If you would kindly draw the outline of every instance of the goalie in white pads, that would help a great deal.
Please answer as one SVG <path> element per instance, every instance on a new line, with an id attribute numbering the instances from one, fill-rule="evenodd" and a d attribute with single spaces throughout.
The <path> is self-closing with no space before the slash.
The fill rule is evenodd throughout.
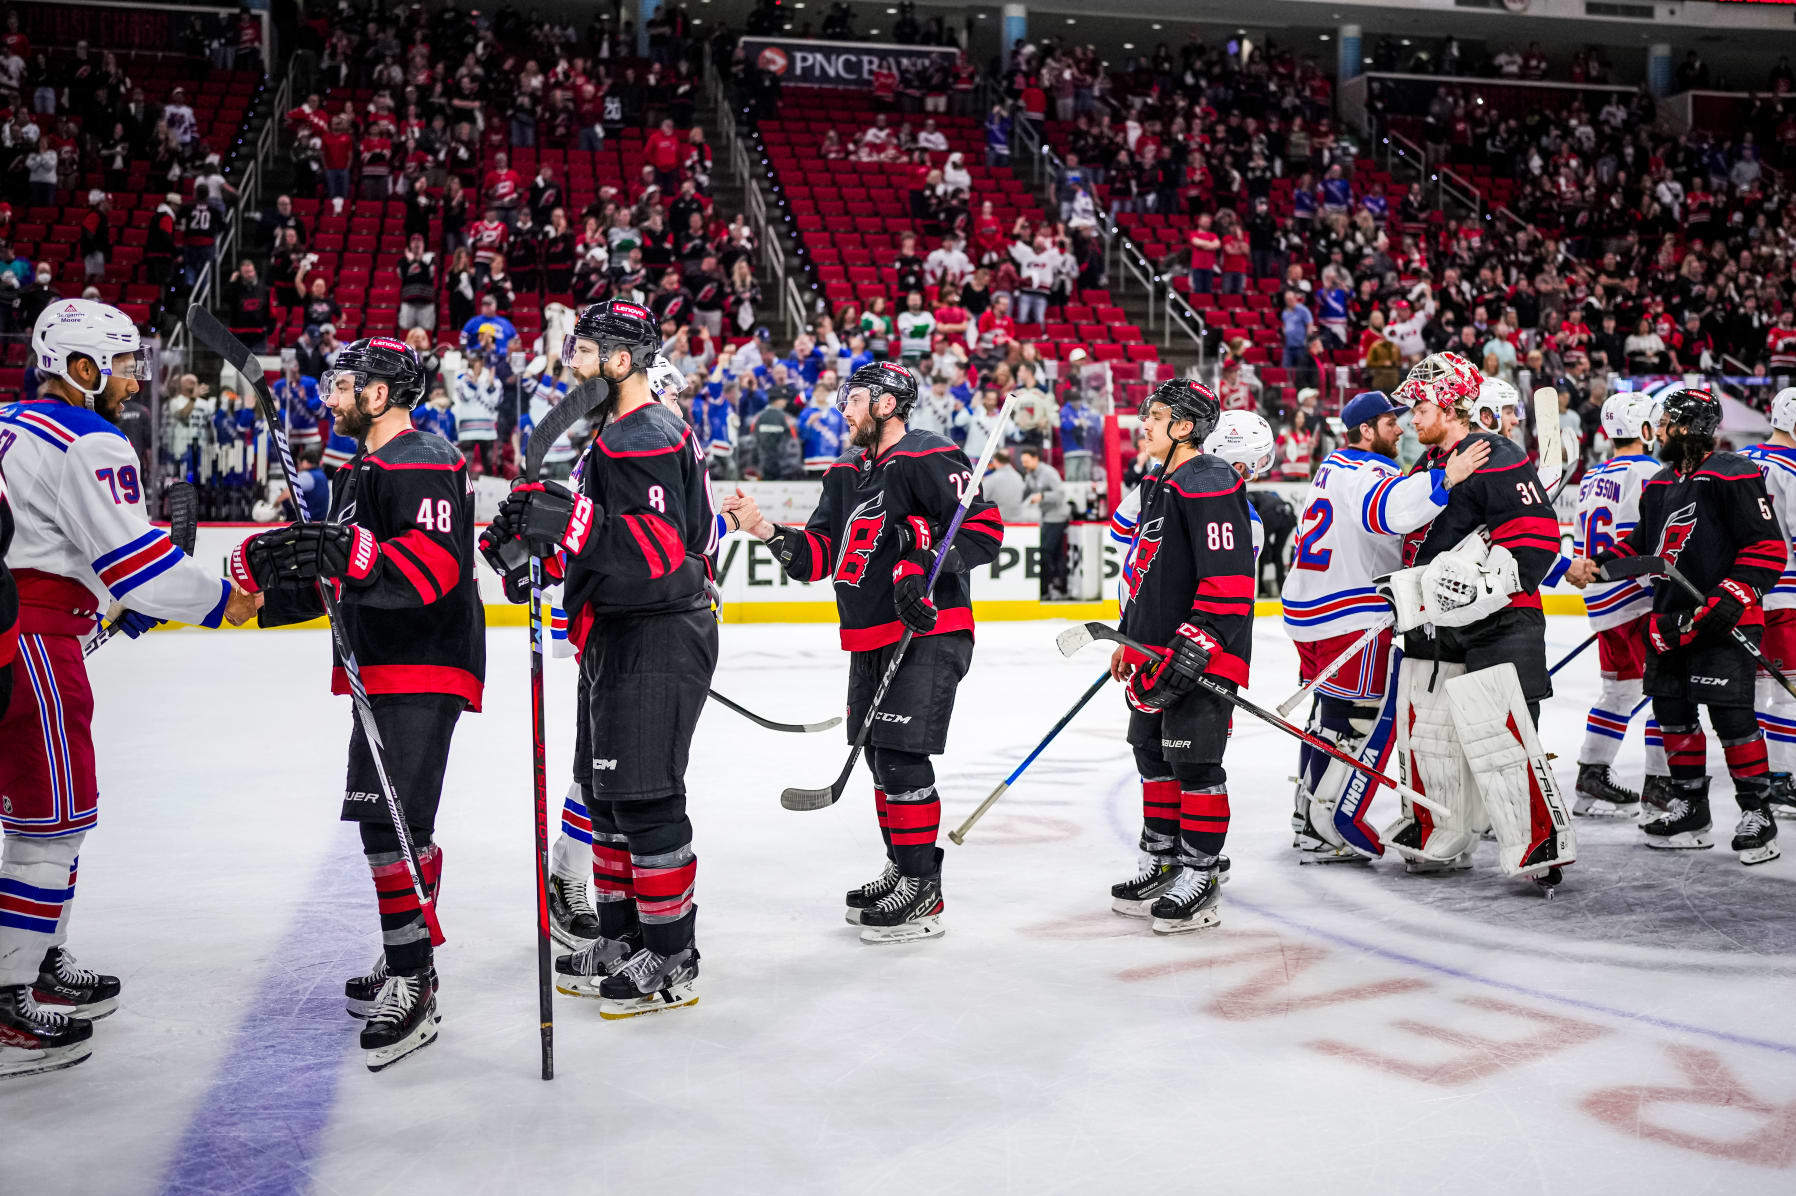
<path id="1" fill-rule="evenodd" d="M 1796 531 L 1796 386 L 1780 390 L 1773 400 L 1770 420 L 1773 431 L 1767 443 L 1745 447 L 1740 453 L 1761 468 L 1774 513 L 1787 547 Z M 1758 720 L 1766 738 L 1771 780 L 1770 802 L 1782 809 L 1786 817 L 1796 815 L 1796 782 L 1791 775 L 1796 768 L 1796 700 L 1762 670 L 1757 677 L 1755 701 Z M 1761 649 L 1773 665 L 1788 674 L 1796 671 L 1796 551 L 1793 551 L 1776 583 L 1763 599 L 1765 626 Z"/>
<path id="2" fill-rule="evenodd" d="M 1634 817 L 1643 797 L 1621 786 L 1609 774 L 1635 709 L 1642 701 L 1648 626 L 1652 611 L 1652 587 L 1641 579 L 1630 578 L 1587 588 L 1584 601 L 1597 641 L 1602 687 L 1596 704 L 1588 712 L 1586 737 L 1578 758 L 1574 811 L 1580 815 Z M 1612 395 L 1601 408 L 1602 428 L 1614 447 L 1610 459 L 1586 473 L 1579 490 L 1574 555 L 1590 558 L 1609 551 L 1637 525 L 1642 485 L 1663 467 L 1647 449 L 1655 442 L 1659 403 L 1643 392 Z M 1651 805 L 1664 804 L 1669 777 L 1657 724 L 1648 717 L 1646 783 L 1642 790 Z"/>
<path id="3" fill-rule="evenodd" d="M 1392 747 L 1392 637 L 1389 605 L 1377 590 L 1376 579 L 1401 567 L 1402 535 L 1425 526 L 1447 506 L 1449 492 L 1489 459 L 1490 445 L 1477 441 L 1448 456 L 1442 466 L 1406 477 L 1394 459 L 1401 432 L 1397 416 L 1408 409 L 1379 391 L 1357 395 L 1343 407 L 1346 443 L 1319 466 L 1300 519 L 1295 561 L 1282 589 L 1286 629 L 1298 648 L 1300 681 L 1307 685 L 1362 639 L 1365 646 L 1318 685 L 1309 727 L 1375 768 L 1383 768 Z M 1367 776 L 1307 746 L 1300 750 L 1293 828 L 1301 862 L 1365 861 L 1383 855 L 1383 845 L 1368 816 L 1374 785 Z M 1369 641 L 1366 631 L 1381 628 Z"/>
<path id="4" fill-rule="evenodd" d="M 1405 648 L 1398 672 L 1397 745 L 1400 779 L 1453 812 L 1441 817 L 1409 802 L 1383 837 L 1415 873 L 1467 868 L 1484 829 L 1495 830 L 1503 873 L 1535 879 L 1550 888 L 1575 855 L 1575 836 L 1535 730 L 1539 702 L 1552 693 L 1545 660 L 1545 622 L 1537 590 L 1558 556 L 1558 526 L 1534 468 L 1518 444 L 1469 425 L 1482 380 L 1477 368 L 1455 354 L 1429 355 L 1412 370 L 1395 397 L 1410 404 L 1415 431 L 1428 451 L 1416 469 L 1437 468 L 1448 453 L 1466 441 L 1492 446 L 1487 464 L 1451 490 L 1446 507 L 1425 530 L 1405 538 L 1406 567 L 1387 583 Z"/>

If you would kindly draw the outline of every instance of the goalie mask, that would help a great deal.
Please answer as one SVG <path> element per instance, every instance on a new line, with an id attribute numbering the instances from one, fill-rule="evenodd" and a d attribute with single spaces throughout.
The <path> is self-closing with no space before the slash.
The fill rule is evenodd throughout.
<path id="1" fill-rule="evenodd" d="M 1500 378 L 1484 378 L 1480 384 L 1479 393 L 1471 408 L 1471 421 L 1474 426 L 1500 435 L 1504 434 L 1503 415 L 1505 411 L 1511 411 L 1518 422 L 1521 417 L 1521 397 L 1515 386 Z"/>
<path id="2" fill-rule="evenodd" d="M 1256 413 L 1241 411 L 1227 411 L 1220 415 L 1215 429 L 1203 442 L 1203 451 L 1220 457 L 1236 469 L 1246 481 L 1265 476 L 1272 467 L 1274 455 L 1274 438 L 1271 426 L 1264 418 Z"/>
<path id="3" fill-rule="evenodd" d="M 1657 401 L 1644 392 L 1621 392 L 1606 399 L 1601 410 L 1601 424 L 1604 434 L 1615 444 L 1638 440 L 1650 445 L 1656 438 L 1656 428 L 1660 407 Z M 1796 419 L 1796 403 L 1792 403 L 1792 416 Z M 1796 398 L 1796 387 L 1789 392 Z"/>
<path id="4" fill-rule="evenodd" d="M 1464 358 L 1448 351 L 1428 355 L 1416 364 L 1394 393 L 1394 397 L 1412 407 L 1421 402 L 1430 402 L 1470 422 L 1473 407 L 1477 403 L 1484 379 L 1478 368 Z"/>

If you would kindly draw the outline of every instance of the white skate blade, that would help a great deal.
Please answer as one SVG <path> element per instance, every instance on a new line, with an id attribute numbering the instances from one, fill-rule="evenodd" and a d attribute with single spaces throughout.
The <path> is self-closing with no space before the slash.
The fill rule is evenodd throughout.
<path id="1" fill-rule="evenodd" d="M 1745 850 L 1738 853 L 1738 858 L 1743 865 L 1750 866 L 1770 862 L 1780 857 L 1782 853 L 1774 840 L 1765 844 L 1761 847 Z"/>
<path id="2" fill-rule="evenodd" d="M 599 1016 L 606 1020 L 620 1020 L 689 1006 L 697 1003 L 699 999 L 693 981 L 679 985 L 674 985 L 653 994 L 625 1000 L 603 998 Z"/>
<path id="3" fill-rule="evenodd" d="M 1301 848 L 1298 857 L 1299 865 L 1324 865 L 1328 864 L 1370 862 L 1369 858 L 1344 845 L 1336 848 L 1323 843 L 1319 846 Z"/>
<path id="4" fill-rule="evenodd" d="M 47 999 L 40 994 L 36 998 L 38 1005 L 47 1010 L 89 1020 L 98 1020 L 107 1016 L 116 1011 L 118 1007 L 118 1000 L 116 996 L 86 1005 L 71 1002 Z"/>
<path id="5" fill-rule="evenodd" d="M 600 999 L 599 985 L 606 976 L 579 977 L 556 974 L 555 991 L 562 995 L 581 998 Z"/>
<path id="6" fill-rule="evenodd" d="M 860 936 L 861 941 L 871 944 L 884 945 L 913 942 L 939 937 L 946 933 L 940 924 L 939 915 L 934 915 L 892 927 L 863 926 Z"/>
<path id="7" fill-rule="evenodd" d="M 1405 863 L 1406 873 L 1413 875 L 1432 875 L 1445 874 L 1469 870 L 1472 866 L 1472 852 L 1467 852 L 1447 860 L 1440 860 L 1423 857 L 1407 858 Z"/>
<path id="8" fill-rule="evenodd" d="M 1220 906 L 1213 905 L 1196 911 L 1192 917 L 1185 919 L 1172 919 L 1154 918 L 1151 927 L 1155 934 L 1170 935 L 1213 927 L 1220 924 Z"/>
<path id="9" fill-rule="evenodd" d="M 358 1020 L 367 1020 L 371 1015 L 378 1001 L 363 1001 L 346 998 L 346 1010 L 349 1016 Z"/>
<path id="10" fill-rule="evenodd" d="M 1579 796 L 1574 801 L 1573 813 L 1577 816 L 1600 818 L 1636 819 L 1640 809 L 1640 802 L 1617 803 L 1598 798 Z"/>
<path id="11" fill-rule="evenodd" d="M 1114 912 L 1123 916 L 1137 918 L 1151 918 L 1151 909 L 1158 897 L 1139 900 L 1132 900 L 1124 898 L 1113 898 L 1111 907 Z"/>
<path id="12" fill-rule="evenodd" d="M 845 907 L 845 922 L 850 925 L 858 927 L 862 925 L 862 917 L 865 911 L 860 909 L 850 908 Z"/>
<path id="13" fill-rule="evenodd" d="M 18 1047 L 0 1047 L 0 1079 L 17 1078 L 71 1068 L 92 1056 L 93 1042 L 89 1040 L 64 1046 L 44 1049 L 29 1049 Z"/>
<path id="14" fill-rule="evenodd" d="M 593 945 L 596 939 L 584 939 L 574 935 L 560 926 L 552 923 L 551 928 L 551 937 L 553 941 L 575 952 L 583 950 Z"/>
<path id="15" fill-rule="evenodd" d="M 1645 846 L 1658 850 L 1707 850 L 1714 846 L 1710 831 L 1698 832 L 1694 831 L 1668 836 L 1647 836 Z"/>
<path id="16" fill-rule="evenodd" d="M 431 1044 L 437 1039 L 441 1020 L 433 998 L 430 1012 L 408 1036 L 389 1046 L 367 1051 L 366 1066 L 370 1072 L 380 1072 L 407 1056 Z"/>

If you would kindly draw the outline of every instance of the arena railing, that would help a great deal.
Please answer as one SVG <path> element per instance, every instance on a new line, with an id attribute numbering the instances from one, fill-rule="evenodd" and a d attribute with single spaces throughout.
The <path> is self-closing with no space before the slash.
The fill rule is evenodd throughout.
<path id="1" fill-rule="evenodd" d="M 732 172 L 742 189 L 743 211 L 755 239 L 759 265 L 771 284 L 769 289 L 780 312 L 784 333 L 789 340 L 806 326 L 805 306 L 780 241 L 778 229 L 770 223 L 767 199 L 761 188 L 747 141 L 732 109 L 729 94 L 713 66 L 706 65 L 707 86 L 716 98 L 718 133 L 728 148 Z M 755 150 L 762 166 L 770 165 L 757 133 Z"/>

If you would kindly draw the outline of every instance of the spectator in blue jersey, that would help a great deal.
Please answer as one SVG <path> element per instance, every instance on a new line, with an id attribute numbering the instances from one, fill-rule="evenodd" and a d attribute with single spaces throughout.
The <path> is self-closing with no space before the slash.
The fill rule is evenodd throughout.
<path id="1" fill-rule="evenodd" d="M 1081 387 L 1076 380 L 1067 388 L 1060 414 L 1060 429 L 1065 481 L 1082 482 L 1091 480 L 1093 455 L 1101 450 L 1104 424 L 1103 416 L 1087 403 Z"/>
<path id="2" fill-rule="evenodd" d="M 514 324 L 498 312 L 497 299 L 491 294 L 482 297 L 479 313 L 467 321 L 462 330 L 463 350 L 471 356 L 478 355 L 490 365 L 505 357 L 518 334 Z"/>
<path id="3" fill-rule="evenodd" d="M 820 373 L 826 366 L 825 355 L 809 333 L 800 333 L 796 339 L 791 353 L 781 360 L 791 375 L 801 378 L 807 388 L 815 383 Z"/>
<path id="4" fill-rule="evenodd" d="M 813 401 L 807 404 L 800 417 L 799 424 L 804 467 L 807 476 L 819 477 L 846 449 L 849 431 L 846 419 L 826 396 L 821 402 L 814 396 Z"/>
<path id="5" fill-rule="evenodd" d="M 1336 349 L 1347 348 L 1349 338 L 1349 306 L 1353 298 L 1349 279 L 1344 271 L 1331 264 L 1323 269 L 1320 285 L 1316 291 L 1317 306 L 1316 321 L 1335 341 L 1330 347 Z"/>
<path id="6" fill-rule="evenodd" d="M 713 477 L 727 479 L 738 477 L 734 449 L 737 424 L 736 405 L 739 400 L 740 388 L 736 380 L 720 381 L 714 371 L 713 379 L 699 388 L 693 399 L 690 416 L 699 444 L 706 451 L 708 473 Z"/>
<path id="7" fill-rule="evenodd" d="M 1313 177 L 1307 170 L 1299 177 L 1292 193 L 1292 215 L 1303 227 L 1313 223 L 1318 211 L 1318 197 Z"/>
<path id="8" fill-rule="evenodd" d="M 316 379 L 302 375 L 296 355 L 290 350 L 283 353 L 283 374 L 271 387 L 291 446 L 295 454 L 322 448 L 323 438 L 320 421 L 324 411 Z"/>
<path id="9" fill-rule="evenodd" d="M 442 386 L 434 386 L 427 401 L 413 411 L 413 424 L 415 428 L 438 435 L 452 443 L 457 443 L 456 425 L 450 397 Z"/>
<path id="10" fill-rule="evenodd" d="M 1389 202 L 1383 183 L 1375 181 L 1360 201 L 1360 205 L 1373 219 L 1378 226 L 1383 227 L 1389 220 Z"/>
<path id="11" fill-rule="evenodd" d="M 1304 306 L 1302 293 L 1288 288 L 1284 293 L 1284 306 L 1280 316 L 1283 333 L 1283 366 L 1288 369 L 1302 366 L 1306 360 L 1306 343 L 1309 331 L 1314 319 L 1308 308 Z"/>
<path id="12" fill-rule="evenodd" d="M 866 338 L 861 332 L 853 332 L 848 336 L 837 357 L 834 367 L 839 377 L 848 377 L 864 365 L 872 363 L 875 359 L 867 344 Z"/>
<path id="13" fill-rule="evenodd" d="M 1353 197 L 1351 181 L 1345 175 L 1341 165 L 1330 165 L 1319 187 L 1319 195 L 1323 212 L 1330 214 L 1351 212 Z"/>
<path id="14" fill-rule="evenodd" d="M 1012 122 L 1001 106 L 994 106 L 985 123 L 986 167 L 1003 167 L 1008 165 L 1010 158 L 1010 141 Z"/>
<path id="15" fill-rule="evenodd" d="M 330 484 L 321 466 L 322 450 L 315 447 L 296 456 L 297 473 L 293 480 L 301 509 L 296 516 L 310 522 L 321 522 L 328 518 L 331 499 Z M 283 496 L 286 501 L 292 501 L 293 491 Z"/>

